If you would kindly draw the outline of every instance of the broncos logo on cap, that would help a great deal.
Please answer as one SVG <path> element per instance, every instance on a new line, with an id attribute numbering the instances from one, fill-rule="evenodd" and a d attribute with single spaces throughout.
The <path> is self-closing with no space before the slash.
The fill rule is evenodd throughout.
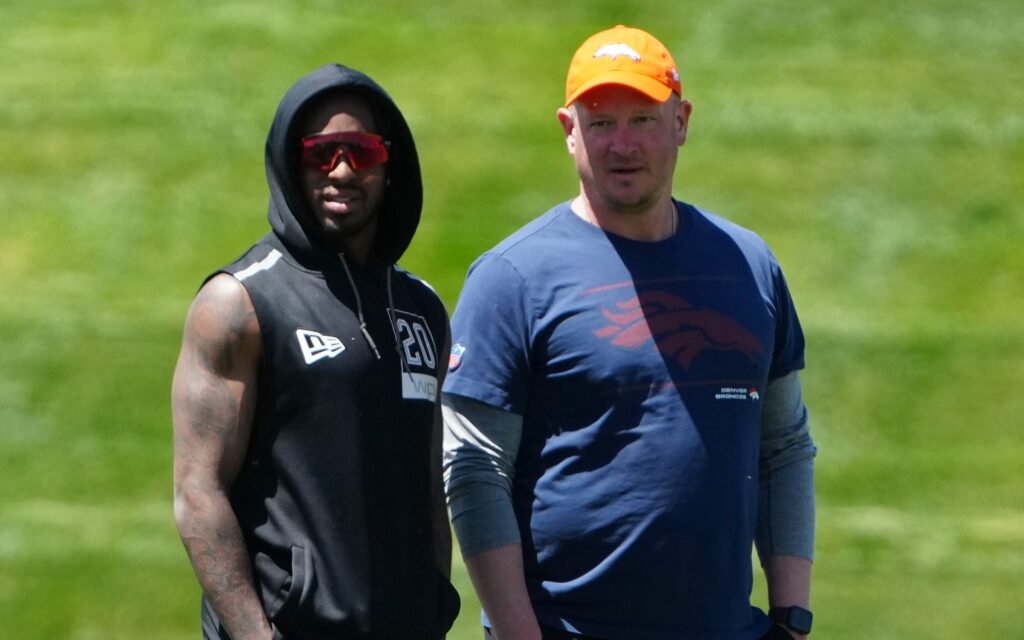
<path id="1" fill-rule="evenodd" d="M 698 355 L 710 349 L 740 352 L 753 362 L 757 362 L 757 355 L 765 351 L 759 338 L 734 320 L 714 310 L 697 308 L 675 295 L 662 291 L 649 291 L 615 305 L 618 311 L 602 308 L 603 315 L 611 324 L 593 332 L 595 336 L 611 339 L 612 344 L 626 348 L 638 348 L 651 339 L 662 354 L 672 356 L 687 369 Z"/>
<path id="2" fill-rule="evenodd" d="M 635 62 L 640 62 L 641 58 L 640 54 L 626 44 L 620 43 L 610 43 L 598 48 L 593 55 L 593 58 L 608 57 L 615 61 L 619 55 L 628 57 Z"/>

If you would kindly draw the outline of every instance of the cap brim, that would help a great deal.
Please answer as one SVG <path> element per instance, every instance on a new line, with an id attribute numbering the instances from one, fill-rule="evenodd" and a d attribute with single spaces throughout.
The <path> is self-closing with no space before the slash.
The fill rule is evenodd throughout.
<path id="1" fill-rule="evenodd" d="M 584 94 L 600 86 L 613 85 L 622 86 L 632 89 L 649 97 L 657 102 L 663 102 L 668 99 L 673 92 L 672 88 L 651 77 L 633 72 L 617 70 L 610 70 L 591 79 L 577 88 L 566 100 L 565 107 L 569 106 Z"/>

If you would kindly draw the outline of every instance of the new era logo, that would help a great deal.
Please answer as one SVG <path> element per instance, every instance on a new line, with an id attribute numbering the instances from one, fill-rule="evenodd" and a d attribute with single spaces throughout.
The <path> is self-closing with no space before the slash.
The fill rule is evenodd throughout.
<path id="1" fill-rule="evenodd" d="M 340 339 L 313 331 L 299 329 L 295 332 L 306 363 L 311 364 L 325 358 L 333 358 L 346 349 Z"/>

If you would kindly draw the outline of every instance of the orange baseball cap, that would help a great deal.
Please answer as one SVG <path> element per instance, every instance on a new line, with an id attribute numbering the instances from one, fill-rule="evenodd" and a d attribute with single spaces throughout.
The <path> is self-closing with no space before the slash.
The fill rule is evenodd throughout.
<path id="1" fill-rule="evenodd" d="M 666 101 L 673 92 L 681 96 L 681 84 L 675 63 L 670 53 L 661 42 L 648 33 L 639 29 L 618 25 L 613 28 L 594 34 L 585 41 L 576 52 L 570 64 L 566 84 L 566 107 L 572 104 L 583 93 L 598 86 L 612 84 L 627 86 L 640 92 L 659 102 Z"/>

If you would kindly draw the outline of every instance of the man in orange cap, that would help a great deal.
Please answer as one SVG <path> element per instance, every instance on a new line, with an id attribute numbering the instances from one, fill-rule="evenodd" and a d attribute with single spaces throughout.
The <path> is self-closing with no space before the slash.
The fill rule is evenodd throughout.
<path id="1" fill-rule="evenodd" d="M 692 110 L 670 52 L 649 33 L 620 25 L 587 38 L 571 62 L 560 121 L 579 176 L 579 195 L 542 215 L 479 258 L 471 267 L 452 323 L 453 347 L 444 389 L 446 488 L 456 534 L 483 608 L 487 636 L 499 639 L 569 639 L 638 640 L 802 638 L 810 631 L 809 595 L 814 523 L 813 462 L 814 452 L 797 372 L 804 367 L 804 336 L 780 266 L 766 244 L 754 233 L 672 197 L 672 180 L 679 148 L 685 143 Z M 751 606 L 751 547 L 755 539 L 768 582 L 770 612 Z"/>

